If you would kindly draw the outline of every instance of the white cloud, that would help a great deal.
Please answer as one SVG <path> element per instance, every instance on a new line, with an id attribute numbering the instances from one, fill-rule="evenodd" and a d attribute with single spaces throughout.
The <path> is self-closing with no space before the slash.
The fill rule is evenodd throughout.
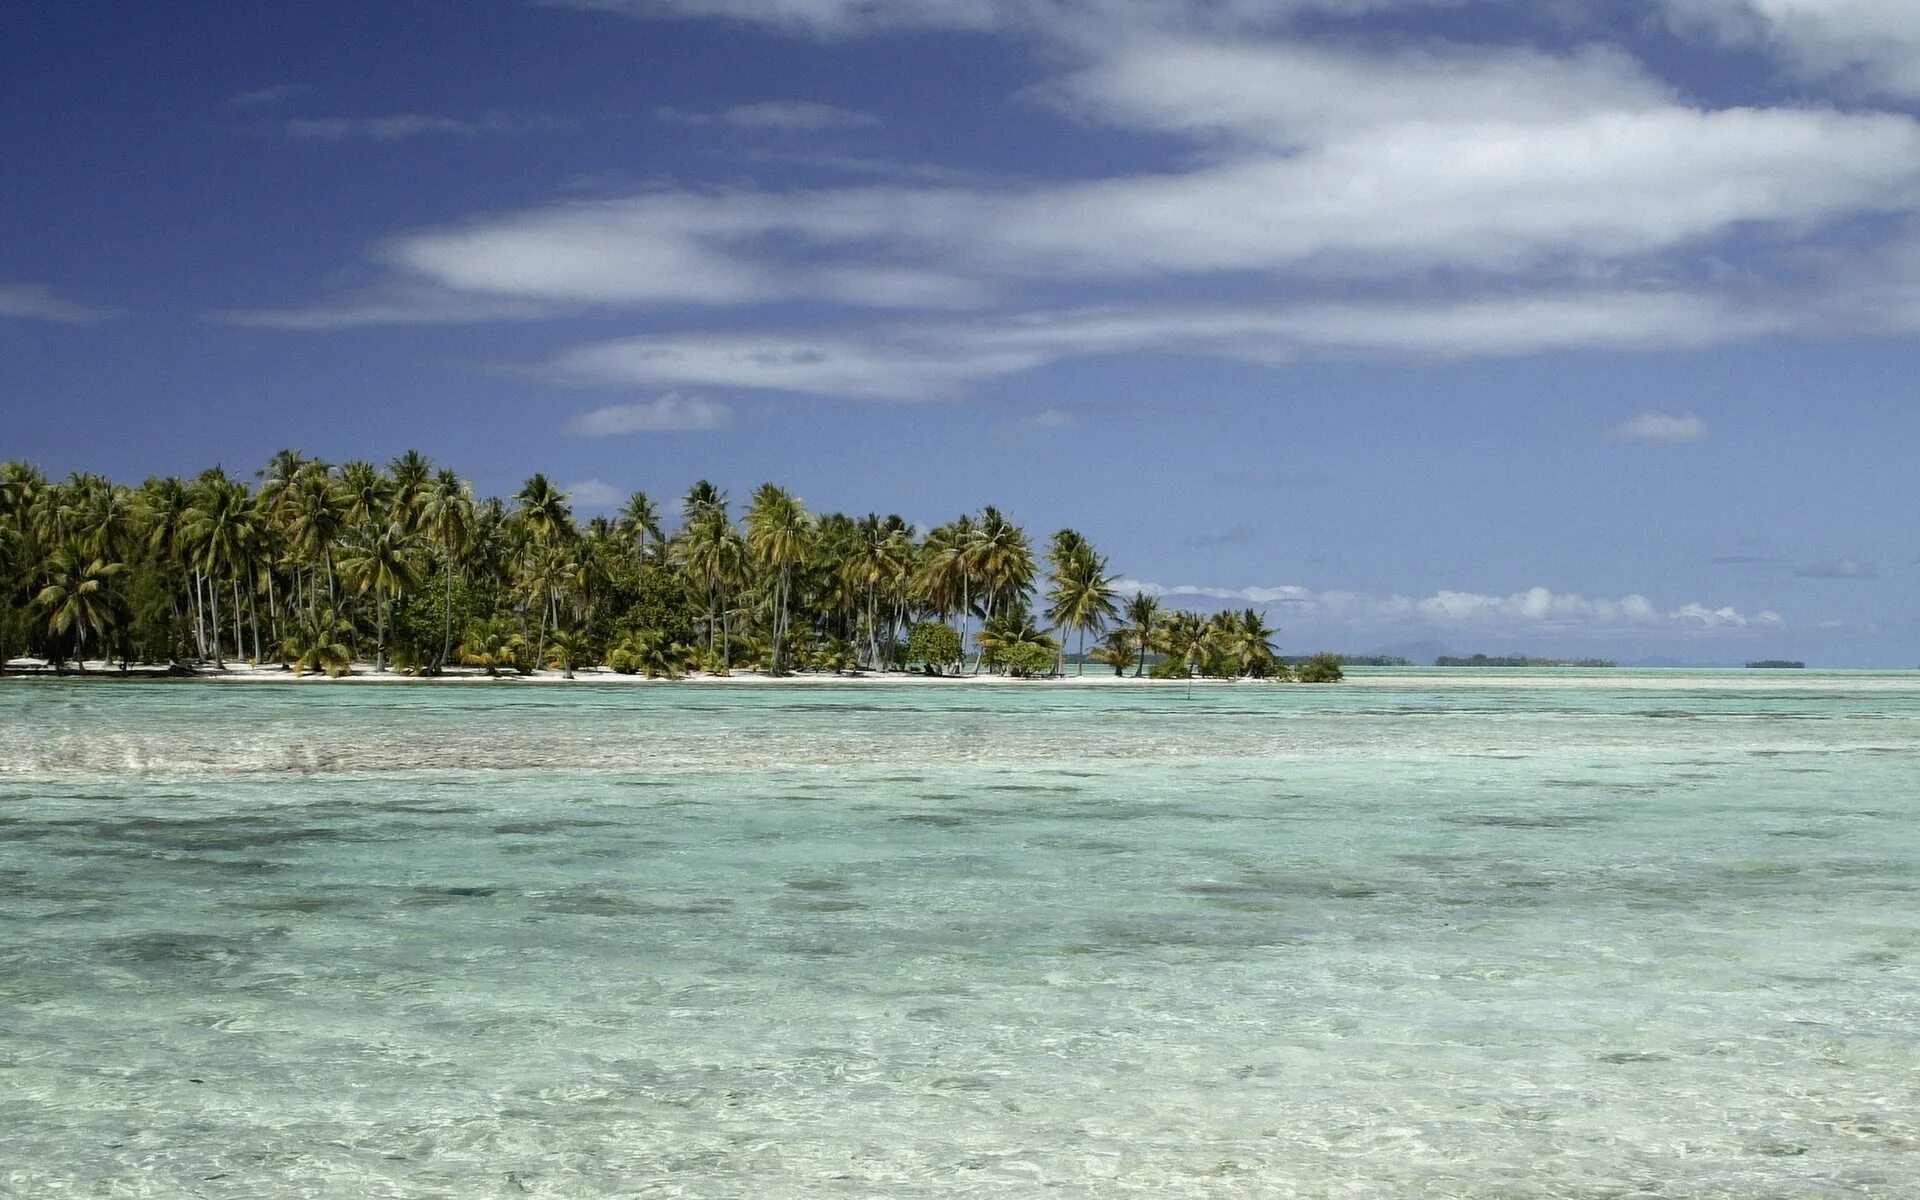
<path id="1" fill-rule="evenodd" d="M 1699 109 L 1616 48 L 1535 49 L 1420 42 L 1307 41 L 1286 27 L 1303 10 L 1349 14 L 1417 0 L 610 0 L 636 16 L 721 16 L 835 37 L 904 26 L 1014 30 L 1046 42 L 1064 71 L 1036 95 L 1085 120 L 1183 138 L 1194 153 L 1180 169 L 1037 182 L 908 176 L 888 185 L 779 190 L 663 188 L 615 199 L 543 205 L 405 233 L 370 249 L 379 282 L 358 295 L 230 318 L 285 329 L 551 315 L 599 307 L 749 310 L 725 327 L 619 339 L 557 351 L 547 366 L 565 378 L 666 388 L 764 388 L 866 398 L 958 397 L 979 381 L 1080 355 L 1176 352 L 1280 364 L 1303 354 L 1471 356 L 1703 347 L 1778 335 L 1920 330 L 1920 254 L 1847 264 L 1835 248 L 1875 221 L 1920 212 L 1920 122 L 1905 114 L 1806 107 Z M 869 119 L 810 101 L 780 101 L 668 118 L 792 131 Z M 822 330 L 765 329 L 754 307 L 813 301 Z M 1245 296 L 1239 304 L 1165 306 L 1168 284 Z M 920 314 L 917 321 L 832 325 L 847 307 Z"/>
<path id="2" fill-rule="evenodd" d="M 1847 558 L 1843 558 L 1831 561 L 1810 563 L 1798 567 L 1794 573 L 1796 577 L 1816 579 L 1837 579 L 1860 580 L 1877 578 L 1879 573 L 1876 563 Z"/>
<path id="3" fill-rule="evenodd" d="M 243 109 L 269 107 L 297 97 L 311 90 L 307 86 L 294 84 L 279 84 L 238 93 L 227 97 L 228 107 Z"/>
<path id="4" fill-rule="evenodd" d="M 1709 435 L 1708 423 L 1696 416 L 1643 413 L 1628 420 L 1610 430 L 1608 435 L 1612 440 L 1634 442 L 1677 444 L 1702 441 Z"/>
<path id="5" fill-rule="evenodd" d="M 1920 19 L 1911 0 L 1663 0 L 1674 24 L 1684 32 L 1705 33 L 1731 44 L 1761 49 L 1775 55 L 1799 78 L 1897 96 L 1920 97 Z"/>
<path id="6" fill-rule="evenodd" d="M 1304 11 L 1348 15 L 1385 9 L 1449 5 L 1459 0 L 540 0 L 549 6 L 612 11 L 643 17 L 691 16 L 737 20 L 820 37 L 848 37 L 906 29 L 944 29 L 986 32 L 1019 30 L 1048 32 L 1060 36 L 1097 36 L 1131 26 L 1222 29 L 1269 29 Z"/>
<path id="7" fill-rule="evenodd" d="M 295 331 L 328 331 L 376 325 L 408 325 L 528 319 L 554 314 L 555 306 L 505 298 L 467 295 L 413 285 L 390 283 L 302 308 L 274 310 L 234 310 L 207 314 L 207 319 L 234 325 Z"/>
<path id="8" fill-rule="evenodd" d="M 1562 56 L 1529 49 L 1445 44 L 1375 53 L 1291 41 L 1223 40 L 1186 36 L 1151 36 L 1124 41 L 1040 92 L 1072 113 L 1118 126 L 1224 138 L 1256 145 L 1291 147 L 1386 125 L 1560 124 L 1602 113 L 1648 113 L 1675 106 L 1674 93 L 1625 54 L 1607 47 L 1587 47 Z"/>
<path id="9" fill-rule="evenodd" d="M 494 114 L 472 120 L 427 114 L 402 113 L 370 117 L 322 117 L 290 118 L 281 123 L 280 131 L 294 140 L 330 142 L 360 140 L 391 142 L 426 136 L 478 137 L 483 135 L 516 133 L 561 127 L 565 124 L 552 118 Z"/>
<path id="10" fill-rule="evenodd" d="M 576 507 L 586 509 L 607 509 L 620 506 L 627 496 L 614 486 L 597 479 L 589 479 L 570 484 L 564 489 L 567 496 Z"/>
<path id="11" fill-rule="evenodd" d="M 1163 598 L 1195 597 L 1231 603 L 1283 605 L 1283 619 L 1328 621 L 1362 629 L 1391 628 L 1470 629 L 1535 633 L 1572 633 L 1584 631 L 1721 632 L 1774 628 L 1786 624 L 1781 614 L 1768 610 L 1748 614 L 1727 606 L 1713 607 L 1693 602 L 1665 610 L 1638 593 L 1615 599 L 1592 598 L 1536 587 L 1506 596 L 1444 589 L 1424 597 L 1315 590 L 1295 585 L 1230 588 L 1184 584 L 1171 586 L 1125 578 L 1114 585 L 1122 594 L 1137 590 Z"/>
<path id="12" fill-rule="evenodd" d="M 1249 275 L 1290 270 L 1365 277 L 1408 276 L 1446 267 L 1506 275 L 1572 261 L 1628 259 L 1710 240 L 1742 226 L 1769 223 L 1807 228 L 1854 214 L 1902 210 L 1920 199 L 1920 123 L 1904 117 L 1793 110 L 1670 110 L 1611 112 L 1559 123 L 1445 123 L 1379 126 L 1291 153 L 1258 153 L 1194 170 L 1015 189 L 876 187 L 804 192 L 660 192 L 617 201 L 551 206 L 408 235 L 382 248 L 378 257 L 417 281 L 454 291 L 592 303 L 662 302 L 732 304 L 798 295 L 885 306 L 903 298 L 915 306 L 971 301 L 1004 282 L 1127 281 L 1170 275 Z"/>
<path id="13" fill-rule="evenodd" d="M 0 317 L 13 317 L 76 325 L 97 323 L 111 316 L 110 312 L 63 299 L 40 284 L 0 284 Z"/>
<path id="14" fill-rule="evenodd" d="M 656 119 L 673 123 L 696 125 L 722 125 L 737 129 L 797 133 L 816 132 L 872 126 L 881 123 L 875 115 L 822 103 L 803 101 L 770 101 L 735 106 L 717 113 L 694 112 L 668 107 L 656 109 Z"/>
<path id="15" fill-rule="evenodd" d="M 853 331 L 650 335 L 576 347 L 556 355 L 547 368 L 562 378 L 644 386 L 770 389 L 858 399 L 933 399 L 960 396 L 976 383 L 1070 358 L 1137 352 L 1183 353 L 1273 364 L 1304 355 L 1509 356 L 1565 349 L 1626 349 L 1682 348 L 1762 336 L 1789 327 L 1790 316 L 1684 293 L 1595 291 L 1496 300 L 1359 303 L 1262 307 L 1106 308 L 888 326 L 866 325 Z"/>
<path id="16" fill-rule="evenodd" d="M 608 406 L 577 415 L 566 424 L 566 431 L 577 436 L 600 437 L 645 433 L 704 431 L 723 427 L 731 422 L 732 412 L 727 406 L 701 398 L 669 392 L 650 401 Z"/>
<path id="17" fill-rule="evenodd" d="M 1020 423 L 1025 428 L 1044 430 L 1052 430 L 1072 427 L 1076 422 L 1074 416 L 1071 412 L 1057 408 L 1046 408 L 1023 419 Z"/>

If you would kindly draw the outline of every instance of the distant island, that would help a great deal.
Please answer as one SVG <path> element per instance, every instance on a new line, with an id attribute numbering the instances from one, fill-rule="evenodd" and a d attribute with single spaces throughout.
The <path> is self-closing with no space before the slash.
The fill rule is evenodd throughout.
<path id="1" fill-rule="evenodd" d="M 1806 665 L 1803 661 L 1774 659 L 1747 661 L 1746 667 L 1752 669 L 1804 669 Z"/>
<path id="2" fill-rule="evenodd" d="M 1434 660 L 1435 667 L 1557 667 L 1610 668 L 1618 666 L 1616 662 L 1603 659 L 1560 659 L 1513 655 L 1501 656 L 1490 656 L 1483 654 L 1475 654 L 1469 657 L 1441 656 Z"/>

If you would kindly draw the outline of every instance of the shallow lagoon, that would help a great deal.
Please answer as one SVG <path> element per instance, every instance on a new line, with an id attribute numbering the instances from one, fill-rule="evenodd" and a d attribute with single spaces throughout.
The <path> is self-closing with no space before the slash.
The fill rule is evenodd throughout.
<path id="1" fill-rule="evenodd" d="M 1367 672 L 1348 687 L 831 687 L 6 683 L 0 697 L 0 1195 L 1330 1196 L 1912 1196 L 1920 1176 L 1920 675 Z"/>

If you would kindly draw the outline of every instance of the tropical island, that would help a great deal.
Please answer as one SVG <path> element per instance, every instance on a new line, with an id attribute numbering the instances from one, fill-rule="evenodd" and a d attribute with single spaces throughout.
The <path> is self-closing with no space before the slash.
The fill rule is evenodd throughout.
<path id="1" fill-rule="evenodd" d="M 655 499 L 636 490 L 616 516 L 577 520 L 564 490 L 535 473 L 509 498 L 477 498 L 468 482 L 411 450 L 382 468 L 366 460 L 330 464 L 290 450 L 277 453 L 251 484 L 214 466 L 191 479 L 154 477 L 132 487 L 83 472 L 55 482 L 27 462 L 0 463 L 0 667 L 21 656 L 58 671 L 92 661 L 126 672 L 141 664 L 180 674 L 225 671 L 230 661 L 334 677 L 360 672 L 430 677 L 464 668 L 493 678 L 589 670 L 667 679 L 698 675 L 890 672 L 1030 678 L 1064 675 L 1067 644 L 1075 644 L 1075 674 L 1091 659 L 1119 676 L 1327 682 L 1341 678 L 1337 655 L 1282 660 L 1262 613 L 1168 610 L 1151 594 L 1119 595 L 1107 558 L 1076 530 L 1061 528 L 1041 548 L 994 506 L 921 532 L 897 516 L 810 512 L 794 494 L 769 482 L 754 490 L 736 519 L 727 493 L 703 480 L 681 498 L 670 530 Z"/>
<path id="2" fill-rule="evenodd" d="M 1763 660 L 1748 661 L 1745 665 L 1748 669 L 1805 669 L 1805 662 L 1799 660 L 1767 659 Z"/>

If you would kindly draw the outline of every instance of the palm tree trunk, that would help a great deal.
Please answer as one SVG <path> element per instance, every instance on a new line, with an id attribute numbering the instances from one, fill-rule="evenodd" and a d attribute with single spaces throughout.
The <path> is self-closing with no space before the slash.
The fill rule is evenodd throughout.
<path id="1" fill-rule="evenodd" d="M 445 571 L 446 575 L 445 604 L 443 634 L 443 648 L 436 667 L 436 673 L 443 672 L 450 654 L 451 644 L 452 605 L 453 595 L 453 562 L 450 548 L 446 557 Z"/>
<path id="2" fill-rule="evenodd" d="M 224 662 L 219 634 L 219 617 L 217 581 L 209 580 L 211 585 L 208 589 L 210 603 L 213 657 L 217 669 L 224 669 Z"/>
<path id="3" fill-rule="evenodd" d="M 203 618 L 203 605 L 201 591 L 201 574 L 197 569 L 192 572 L 193 592 L 193 599 L 192 603 L 197 657 L 201 662 L 207 658 L 207 652 Z"/>
<path id="4" fill-rule="evenodd" d="M 386 642 L 385 637 L 386 630 L 387 602 L 384 593 L 376 595 L 377 630 L 376 635 L 376 673 L 384 673 L 387 668 Z"/>

